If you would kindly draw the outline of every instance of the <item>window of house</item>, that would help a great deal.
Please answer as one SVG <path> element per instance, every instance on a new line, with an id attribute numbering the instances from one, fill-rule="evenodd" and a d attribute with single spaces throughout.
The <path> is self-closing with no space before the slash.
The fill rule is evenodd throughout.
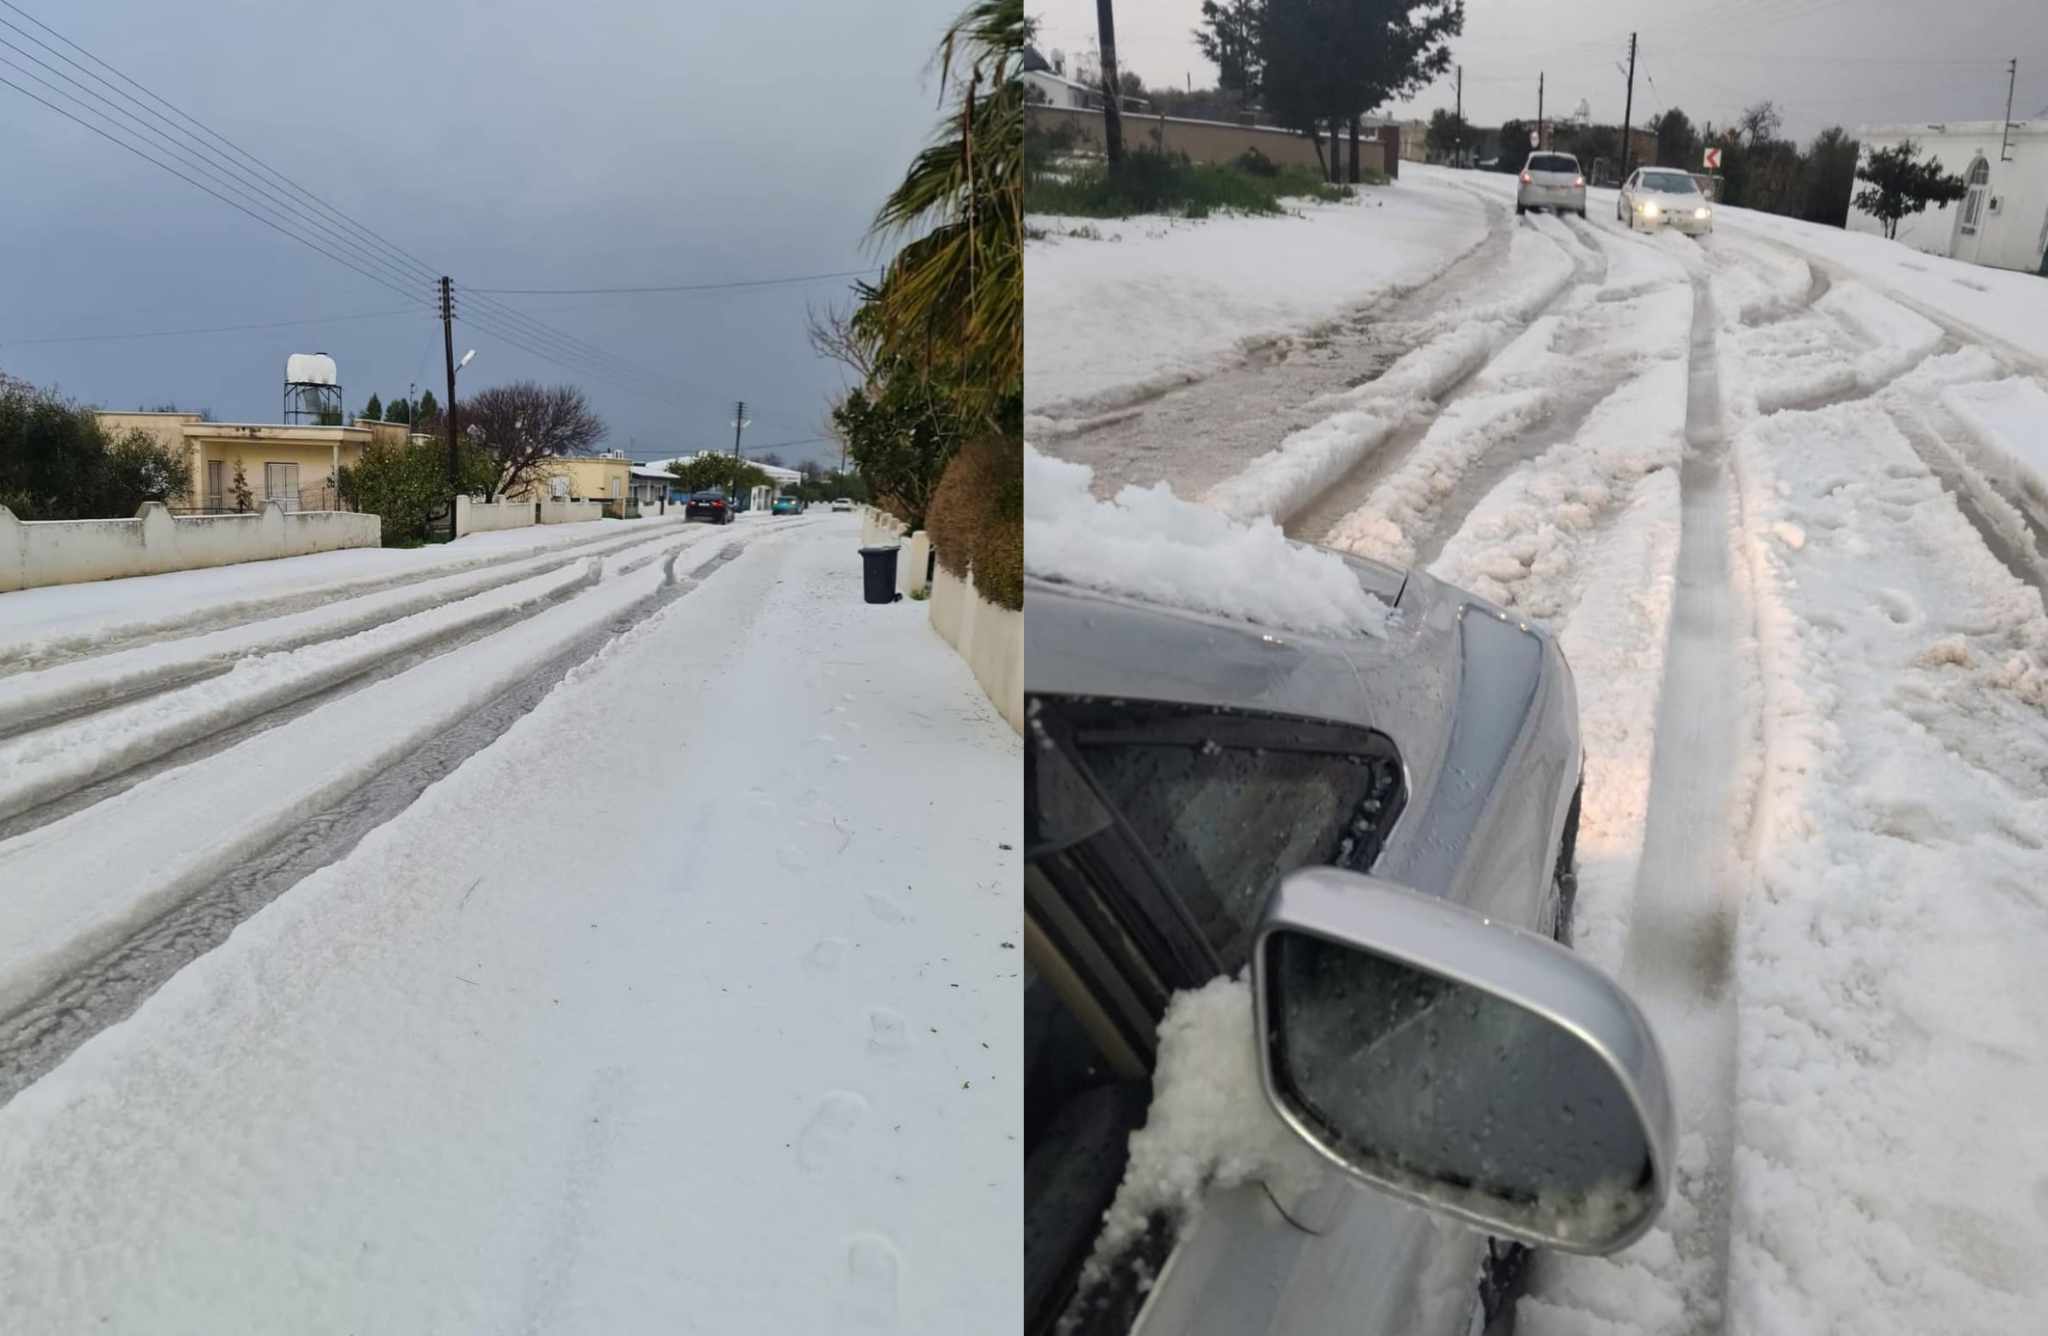
<path id="1" fill-rule="evenodd" d="M 288 508 L 296 508 L 299 500 L 299 465 L 295 463 L 266 462 L 265 467 L 265 500 L 276 499 Z"/>
<path id="2" fill-rule="evenodd" d="M 1967 189 L 1959 225 L 1962 232 L 1973 235 L 1978 229 L 1989 175 L 1988 161 L 1980 157 L 1973 162 L 1966 180 Z"/>

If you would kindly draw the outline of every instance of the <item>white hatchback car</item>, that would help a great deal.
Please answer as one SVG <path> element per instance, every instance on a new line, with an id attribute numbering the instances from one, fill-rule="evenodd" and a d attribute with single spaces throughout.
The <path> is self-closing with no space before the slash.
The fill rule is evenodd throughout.
<path id="1" fill-rule="evenodd" d="M 1713 208 L 1690 174 L 1682 170 L 1665 168 L 1641 168 L 1631 174 L 1620 190 L 1617 201 L 1617 220 L 1625 222 L 1633 229 L 1667 227 L 1689 235 L 1707 234 L 1712 232 Z"/>
<path id="2" fill-rule="evenodd" d="M 1548 208 L 1555 212 L 1574 212 L 1583 218 L 1586 213 L 1585 179 L 1577 159 L 1573 155 L 1546 151 L 1530 153 L 1520 174 L 1516 207 L 1518 217 L 1533 208 Z"/>

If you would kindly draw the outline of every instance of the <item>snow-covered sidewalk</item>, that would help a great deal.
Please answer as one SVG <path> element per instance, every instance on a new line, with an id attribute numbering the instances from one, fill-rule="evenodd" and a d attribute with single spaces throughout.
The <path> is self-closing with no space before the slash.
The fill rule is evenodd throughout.
<path id="1" fill-rule="evenodd" d="M 1018 1309 L 1021 982 L 1015 917 L 1018 742 L 916 604 L 864 606 L 850 533 L 830 525 L 755 539 L 738 557 L 570 674 L 536 709 L 333 865 L 299 883 L 0 1110 L 0 1276 L 10 1326 L 39 1332 L 304 1331 L 981 1330 Z"/>

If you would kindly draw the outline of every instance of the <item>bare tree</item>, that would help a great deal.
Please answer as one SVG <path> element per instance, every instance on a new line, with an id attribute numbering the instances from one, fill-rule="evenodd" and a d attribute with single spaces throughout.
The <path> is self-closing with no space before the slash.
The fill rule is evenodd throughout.
<path id="1" fill-rule="evenodd" d="M 876 368 L 875 345 L 871 335 L 857 328 L 854 316 L 827 305 L 822 311 L 807 309 L 807 335 L 814 352 L 839 363 L 853 373 L 857 383 L 865 385 L 871 378 Z"/>
<path id="2" fill-rule="evenodd" d="M 1773 101 L 1765 99 L 1744 109 L 1738 121 L 1748 145 L 1753 148 L 1766 141 L 1775 139 L 1783 120 Z"/>
<path id="3" fill-rule="evenodd" d="M 493 498 L 521 491 L 545 477 L 548 458 L 591 454 L 606 435 L 606 425 L 590 407 L 583 391 L 572 385 L 544 386 L 536 382 L 525 381 L 490 387 L 462 405 L 462 422 L 498 466 Z"/>

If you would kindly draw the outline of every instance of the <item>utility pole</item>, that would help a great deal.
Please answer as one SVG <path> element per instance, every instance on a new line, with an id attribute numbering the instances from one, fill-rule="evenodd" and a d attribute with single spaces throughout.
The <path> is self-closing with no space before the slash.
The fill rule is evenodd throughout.
<path id="1" fill-rule="evenodd" d="M 738 400 L 736 404 L 734 423 L 735 429 L 735 442 L 733 455 L 736 461 L 741 460 L 741 432 L 747 423 L 744 400 Z"/>
<path id="2" fill-rule="evenodd" d="M 2011 111 L 2016 74 L 2017 58 L 2009 58 L 2008 67 L 2009 78 L 2007 99 L 2001 137 L 2001 162 L 2009 162 L 2013 160 L 2008 151 L 2009 133 L 2011 126 Z"/>
<path id="3" fill-rule="evenodd" d="M 452 324 L 454 309 L 451 278 L 444 276 L 440 280 L 440 312 L 444 330 L 444 354 L 446 371 L 447 401 L 444 411 L 449 487 L 449 529 L 451 539 L 456 536 L 456 494 L 459 483 L 459 470 L 457 450 L 457 429 L 456 367 L 452 349 Z"/>
<path id="4" fill-rule="evenodd" d="M 1100 57 L 1100 75 L 1104 84 L 1105 150 L 1109 169 L 1114 174 L 1120 170 L 1123 157 L 1119 75 L 1115 51 L 1113 8 L 1112 0 L 1096 0 Z"/>
<path id="5" fill-rule="evenodd" d="M 1628 179 L 1630 158 L 1633 75 L 1636 61 L 1637 34 L 1632 31 L 1630 39 L 1627 91 L 1621 137 L 1622 141 L 1620 179 L 1623 183 Z"/>
<path id="6" fill-rule="evenodd" d="M 1454 165 L 1463 166 L 1463 136 L 1464 124 L 1462 118 L 1462 64 L 1456 67 L 1455 135 Z"/>
<path id="7" fill-rule="evenodd" d="M 1539 149 L 1547 146 L 1545 140 L 1543 118 L 1544 96 L 1544 73 L 1539 70 L 1539 98 L 1537 124 L 1538 142 Z"/>

